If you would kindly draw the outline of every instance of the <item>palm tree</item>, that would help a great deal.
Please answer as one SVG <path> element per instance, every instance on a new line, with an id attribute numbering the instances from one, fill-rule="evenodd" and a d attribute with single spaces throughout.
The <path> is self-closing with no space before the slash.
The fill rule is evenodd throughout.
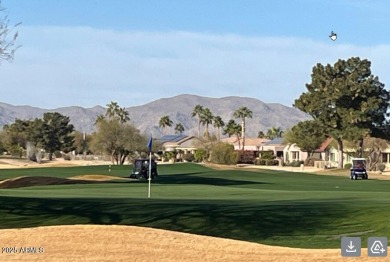
<path id="1" fill-rule="evenodd" d="M 169 116 L 166 115 L 166 116 L 161 117 L 159 121 L 159 127 L 163 128 L 164 130 L 164 135 L 166 132 L 167 127 L 171 127 L 173 123 L 172 120 L 170 120 Z"/>
<path id="2" fill-rule="evenodd" d="M 106 105 L 107 107 L 106 116 L 108 116 L 110 118 L 114 117 L 116 114 L 117 116 L 120 110 L 120 108 L 117 102 L 111 101 L 111 103 Z"/>
<path id="3" fill-rule="evenodd" d="M 213 120 L 214 122 L 213 126 L 218 129 L 218 140 L 220 140 L 221 130 L 222 126 L 223 128 L 225 124 L 224 122 L 220 116 L 215 116 Z"/>
<path id="4" fill-rule="evenodd" d="M 209 125 L 213 123 L 214 116 L 213 115 L 209 108 L 205 108 L 202 113 L 200 117 L 200 122 L 204 125 L 206 126 L 205 134 L 207 141 L 209 138 L 209 133 L 208 129 Z"/>
<path id="5" fill-rule="evenodd" d="M 252 118 L 253 112 L 249 109 L 246 107 L 240 107 L 240 108 L 236 110 L 233 114 L 234 117 L 237 118 L 241 118 L 241 131 L 243 142 L 243 146 L 242 148 L 244 151 L 245 147 L 245 118 Z"/>
<path id="6" fill-rule="evenodd" d="M 269 139 L 281 138 L 283 133 L 282 129 L 280 127 L 276 128 L 277 127 L 273 127 L 267 130 L 267 135 L 265 136 Z"/>
<path id="7" fill-rule="evenodd" d="M 241 130 L 241 126 L 238 124 L 233 120 L 228 120 L 230 121 L 226 124 L 224 130 L 223 128 L 224 134 L 226 134 L 230 137 L 234 135 L 236 135 L 239 148 L 242 146 L 240 146 Z"/>
<path id="8" fill-rule="evenodd" d="M 263 131 L 259 131 L 258 134 L 258 136 L 256 137 L 260 138 L 264 138 L 265 136 L 264 132 Z"/>
<path id="9" fill-rule="evenodd" d="M 181 123 L 177 123 L 179 124 L 176 124 L 175 129 L 175 133 L 178 134 L 182 134 L 184 131 L 184 127 Z"/>
<path id="10" fill-rule="evenodd" d="M 101 114 L 99 115 L 98 115 L 95 121 L 94 125 L 98 125 L 97 124 L 105 119 L 105 116 Z"/>
<path id="11" fill-rule="evenodd" d="M 199 104 L 195 106 L 193 111 L 191 115 L 193 117 L 195 117 L 195 115 L 198 119 L 198 138 L 200 138 L 200 132 L 201 118 L 200 120 L 203 111 L 203 107 Z"/>
<path id="12" fill-rule="evenodd" d="M 119 108 L 118 112 L 117 112 L 119 119 L 121 123 L 124 123 L 130 120 L 129 114 L 126 110 L 124 106 L 123 108 Z"/>

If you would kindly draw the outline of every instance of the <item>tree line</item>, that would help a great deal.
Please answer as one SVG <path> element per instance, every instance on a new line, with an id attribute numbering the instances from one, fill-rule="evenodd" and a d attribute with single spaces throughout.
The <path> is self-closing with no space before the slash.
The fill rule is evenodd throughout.
<path id="1" fill-rule="evenodd" d="M 141 153 L 146 151 L 147 136 L 141 134 L 139 130 L 130 123 L 130 119 L 127 111 L 119 106 L 116 102 L 111 102 L 107 107 L 106 114 L 98 116 L 95 123 L 96 127 L 96 131 L 90 135 L 75 130 L 68 117 L 57 112 L 44 114 L 42 119 L 26 120 L 16 119 L 14 123 L 9 125 L 5 125 L 0 133 L 0 152 L 6 152 L 20 157 L 24 156 L 34 161 L 40 160 L 42 152 L 48 153 L 48 159 L 52 160 L 54 153 L 60 151 L 66 154 L 74 150 L 78 154 L 85 154 L 89 153 L 102 154 L 106 154 L 111 156 L 111 161 L 117 164 L 123 164 L 129 155 Z"/>
<path id="2" fill-rule="evenodd" d="M 221 138 L 221 135 L 226 135 L 229 137 L 236 136 L 240 148 L 244 148 L 245 148 L 245 141 L 246 119 L 253 117 L 253 112 L 249 108 L 242 106 L 233 112 L 232 116 L 241 120 L 241 124 L 237 123 L 234 119 L 230 119 L 226 124 L 221 117 L 213 114 L 210 109 L 198 104 L 194 108 L 191 114 L 192 117 L 197 119 L 197 138 L 204 138 L 206 141 L 210 139 L 209 125 L 213 125 L 217 130 L 217 136 L 218 142 Z M 271 127 L 265 134 L 262 130 L 258 132 L 258 138 L 262 138 L 273 139 L 282 137 L 283 132 L 280 127 Z M 172 127 L 174 123 L 167 114 L 159 119 L 159 127 L 163 129 L 163 133 L 166 134 L 168 127 Z M 181 123 L 177 123 L 174 129 L 176 134 L 181 134 L 185 131 L 184 127 Z M 201 127 L 202 125 L 205 129 L 203 136 L 201 134 Z M 241 146 L 241 140 L 242 142 L 242 147 Z"/>

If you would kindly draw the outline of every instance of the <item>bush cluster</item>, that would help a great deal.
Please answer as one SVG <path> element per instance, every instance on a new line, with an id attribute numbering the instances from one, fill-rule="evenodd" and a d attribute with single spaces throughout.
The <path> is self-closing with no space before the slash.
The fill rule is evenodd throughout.
<path id="1" fill-rule="evenodd" d="M 262 165 L 271 166 L 275 166 L 279 165 L 279 161 L 274 159 L 256 159 L 255 161 L 255 165 Z"/>
<path id="2" fill-rule="evenodd" d="M 293 161 L 288 164 L 287 165 L 287 166 L 298 167 L 300 167 L 303 163 L 304 165 L 304 161 Z"/>
<path id="3" fill-rule="evenodd" d="M 193 162 L 195 159 L 194 155 L 192 153 L 188 152 L 185 154 L 184 153 L 184 158 L 183 156 L 184 160 L 185 160 L 189 162 Z"/>
<path id="4" fill-rule="evenodd" d="M 202 162 L 206 159 L 207 155 L 207 151 L 203 149 L 200 149 L 196 150 L 194 157 L 194 160 L 197 162 Z"/>
<path id="5" fill-rule="evenodd" d="M 352 168 L 352 164 L 350 163 L 348 163 L 344 165 L 344 169 L 348 169 Z"/>
<path id="6" fill-rule="evenodd" d="M 273 153 L 275 153 L 271 150 L 267 150 L 269 151 L 261 151 L 260 153 L 261 159 L 269 160 L 271 159 L 275 159 L 275 157 Z"/>
<path id="7" fill-rule="evenodd" d="M 383 172 L 385 170 L 386 166 L 385 164 L 381 163 L 379 163 L 377 167 L 379 171 Z"/>
<path id="8" fill-rule="evenodd" d="M 211 161 L 212 163 L 221 164 L 230 164 L 230 165 L 239 163 L 238 162 L 239 154 L 234 150 L 234 146 L 226 143 L 219 142 L 214 145 L 211 149 Z"/>

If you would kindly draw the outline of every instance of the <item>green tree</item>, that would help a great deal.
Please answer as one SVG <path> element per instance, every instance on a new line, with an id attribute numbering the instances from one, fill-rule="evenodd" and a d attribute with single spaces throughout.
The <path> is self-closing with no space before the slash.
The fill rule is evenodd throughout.
<path id="1" fill-rule="evenodd" d="M 283 133 L 282 129 L 279 127 L 271 127 L 271 128 L 267 130 L 266 137 L 267 138 L 272 140 L 273 139 L 277 138 L 281 138 Z"/>
<path id="2" fill-rule="evenodd" d="M 340 153 L 339 168 L 343 168 L 343 159 L 344 147 L 343 140 L 359 140 L 360 153 L 362 151 L 363 139 L 367 136 L 373 136 L 378 137 L 385 136 L 388 129 L 388 125 L 386 119 L 390 98 L 390 93 L 384 88 L 384 84 L 379 81 L 379 79 L 371 74 L 371 62 L 365 59 L 363 60 L 357 57 L 353 57 L 347 60 L 338 60 L 333 66 L 328 64 L 325 66 L 319 63 L 313 67 L 311 83 L 306 84 L 307 92 L 303 93 L 299 98 L 295 100 L 294 106 L 302 111 L 307 113 L 312 116 L 313 120 L 324 130 L 327 135 L 333 137 L 337 142 Z"/>
<path id="3" fill-rule="evenodd" d="M 77 154 L 86 154 L 89 150 L 90 152 L 91 135 L 78 131 L 74 131 L 73 135 L 74 139 L 74 141 L 73 146 Z"/>
<path id="4" fill-rule="evenodd" d="M 314 121 L 310 120 L 301 122 L 294 126 L 289 130 L 284 133 L 284 143 L 296 144 L 302 151 L 308 152 L 309 158 L 314 154 L 315 150 L 319 148 L 324 141 L 325 141 L 326 137 L 324 133 Z"/>
<path id="5" fill-rule="evenodd" d="M 210 159 L 212 163 L 221 164 L 226 164 L 228 165 L 237 164 L 239 156 L 238 154 L 239 153 L 234 150 L 234 146 L 231 145 L 227 143 L 219 142 L 215 144 L 214 144 L 211 149 L 211 155 Z"/>
<path id="6" fill-rule="evenodd" d="M 97 131 L 92 135 L 91 148 L 95 153 L 99 152 L 105 154 L 110 154 L 112 162 L 118 165 L 123 165 L 127 157 L 131 154 L 137 151 L 146 151 L 147 138 L 141 135 L 139 130 L 135 128 L 135 127 L 128 123 L 121 123 L 119 119 L 112 118 L 102 120 L 97 123 Z"/>
<path id="7" fill-rule="evenodd" d="M 246 107 L 239 107 L 233 114 L 233 116 L 236 118 L 240 118 L 241 120 L 241 128 L 242 142 L 243 140 L 242 146 L 243 144 L 242 150 L 246 149 L 245 148 L 245 127 L 246 129 L 245 122 L 246 118 L 252 118 L 253 114 L 253 112 L 249 109 Z"/>
<path id="8" fill-rule="evenodd" d="M 69 151 L 73 150 L 73 138 L 72 134 L 74 130 L 73 124 L 70 124 L 70 118 L 61 114 L 57 112 L 50 112 L 43 115 L 43 121 L 36 126 L 36 127 L 40 134 L 37 140 L 41 145 L 49 154 L 49 160 L 52 160 L 52 156 L 55 151 L 59 151 L 61 150 L 65 151 Z"/>
<path id="9" fill-rule="evenodd" d="M 173 121 L 169 118 L 170 117 L 166 115 L 166 116 L 161 117 L 159 121 L 159 127 L 164 129 L 163 130 L 164 134 L 166 134 L 167 128 L 167 127 L 171 127 L 173 123 Z"/>
<path id="10" fill-rule="evenodd" d="M 0 131 L 0 154 L 2 154 L 2 153 L 7 151 L 5 144 L 5 133 L 4 131 Z"/>
<path id="11" fill-rule="evenodd" d="M 225 125 L 225 124 L 221 117 L 219 116 L 215 116 L 213 120 L 213 126 L 218 129 L 218 141 L 220 141 L 221 135 L 221 127 L 222 129 Z"/>
<path id="12" fill-rule="evenodd" d="M 112 102 L 107 105 L 106 117 L 99 115 L 95 123 L 97 130 L 92 136 L 91 139 L 90 146 L 93 152 L 99 152 L 105 154 L 110 154 L 112 163 L 123 165 L 129 155 L 135 152 L 140 152 L 146 150 L 147 138 L 139 133 L 140 131 L 127 122 L 130 120 L 128 114 L 124 107 L 122 109 L 116 102 Z"/>
<path id="13" fill-rule="evenodd" d="M 236 136 L 238 144 L 239 144 L 239 149 L 241 146 L 241 133 L 242 129 L 240 125 L 238 124 L 233 120 L 229 120 L 229 121 L 226 125 L 224 129 L 224 135 L 228 135 L 230 137 L 234 135 Z"/>
<path id="14" fill-rule="evenodd" d="M 0 62 L 2 61 L 1 60 L 12 61 L 14 57 L 14 54 L 18 47 L 17 45 L 16 47 L 16 40 L 18 36 L 18 31 L 14 32 L 16 28 L 20 23 L 10 27 L 9 24 L 9 20 L 6 13 L 6 9 L 5 8 L 1 6 L 1 2 L 0 0 Z"/>
<path id="15" fill-rule="evenodd" d="M 182 134 L 184 131 L 184 127 L 181 123 L 177 123 L 175 127 L 175 133 L 178 134 Z"/>
<path id="16" fill-rule="evenodd" d="M 36 145 L 39 137 L 40 136 L 40 132 L 39 128 L 41 124 L 41 120 L 35 119 L 37 120 L 26 120 L 16 119 L 15 122 L 10 125 L 4 125 L 3 130 L 4 135 L 3 142 L 7 152 L 8 152 L 12 155 L 22 157 L 24 151 L 26 150 L 27 142 L 30 142 Z"/>
<path id="17" fill-rule="evenodd" d="M 263 131 L 259 131 L 258 134 L 258 136 L 256 137 L 261 138 L 265 138 L 265 135 Z"/>
<path id="18" fill-rule="evenodd" d="M 202 125 L 205 125 L 205 136 L 208 141 L 210 137 L 209 132 L 209 125 L 213 123 L 214 116 L 213 115 L 209 108 L 204 108 L 200 116 L 200 121 Z"/>
<path id="19" fill-rule="evenodd" d="M 200 132 L 201 120 L 201 116 L 203 112 L 203 107 L 199 104 L 195 106 L 191 115 L 193 117 L 197 117 L 198 123 L 198 138 L 200 138 Z"/>

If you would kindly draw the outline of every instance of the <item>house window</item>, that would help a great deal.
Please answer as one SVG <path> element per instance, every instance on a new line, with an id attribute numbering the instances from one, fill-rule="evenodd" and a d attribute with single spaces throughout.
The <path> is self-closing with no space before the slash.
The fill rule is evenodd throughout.
<path id="1" fill-rule="evenodd" d="M 352 162 L 352 159 L 350 155 L 347 155 L 346 162 Z"/>
<path id="2" fill-rule="evenodd" d="M 335 153 L 330 153 L 330 161 L 335 161 Z"/>
<path id="3" fill-rule="evenodd" d="M 382 162 L 384 163 L 388 163 L 389 161 L 389 153 L 382 153 Z"/>
<path id="4" fill-rule="evenodd" d="M 299 160 L 299 151 L 293 151 L 292 154 L 292 160 Z"/>

